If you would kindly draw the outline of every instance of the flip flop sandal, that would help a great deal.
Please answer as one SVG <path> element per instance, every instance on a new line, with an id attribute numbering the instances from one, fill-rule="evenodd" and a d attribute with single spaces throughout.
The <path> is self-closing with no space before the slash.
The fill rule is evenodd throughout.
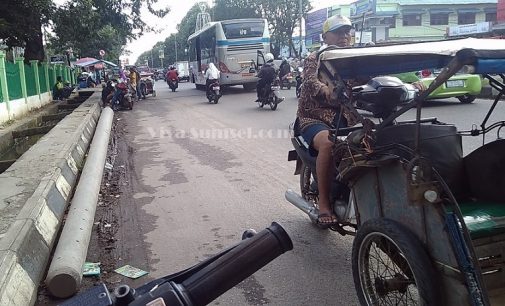
<path id="1" fill-rule="evenodd" d="M 316 223 L 320 228 L 325 229 L 329 228 L 330 226 L 337 225 L 338 223 L 338 221 L 335 215 L 331 213 L 322 213 L 318 215 L 316 222 Z M 327 221 L 325 222 L 321 220 L 323 218 L 331 218 L 332 221 Z"/>

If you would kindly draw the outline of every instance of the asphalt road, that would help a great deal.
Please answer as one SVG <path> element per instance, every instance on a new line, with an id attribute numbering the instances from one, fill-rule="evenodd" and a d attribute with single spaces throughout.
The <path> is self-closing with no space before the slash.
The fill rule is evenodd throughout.
<path id="1" fill-rule="evenodd" d="M 322 231 L 311 225 L 307 217 L 284 199 L 284 191 L 290 187 L 298 190 L 298 177 L 293 175 L 294 162 L 287 162 L 287 152 L 291 149 L 289 126 L 295 117 L 297 104 L 293 89 L 282 91 L 287 98 L 274 112 L 267 106 L 261 110 L 254 101 L 256 92 L 246 92 L 241 88 L 230 88 L 216 105 L 207 103 L 203 92 L 196 90 L 192 84 L 181 83 L 177 92 L 172 93 L 161 80 L 156 85 L 157 97 L 150 97 L 134 106 L 134 110 L 121 112 L 119 116 L 127 122 L 127 140 L 131 149 L 135 181 L 131 196 L 143 211 L 139 221 L 147 248 L 145 252 L 151 265 L 149 278 L 160 277 L 185 268 L 238 241 L 243 230 L 249 228 L 262 229 L 274 221 L 281 223 L 293 240 L 294 250 L 283 255 L 216 300 L 212 305 L 357 305 L 351 270 L 351 258 L 352 238 L 329 231 Z M 479 125 L 491 101 L 479 100 L 472 104 L 464 105 L 453 99 L 428 103 L 422 116 L 436 116 L 442 121 L 453 122 L 461 129 L 468 129 L 474 123 Z M 481 137 L 464 140 L 465 153 L 481 143 Z M 414 118 L 414 112 L 409 112 L 403 117 Z M 504 113 L 501 104 L 498 112 Z"/>

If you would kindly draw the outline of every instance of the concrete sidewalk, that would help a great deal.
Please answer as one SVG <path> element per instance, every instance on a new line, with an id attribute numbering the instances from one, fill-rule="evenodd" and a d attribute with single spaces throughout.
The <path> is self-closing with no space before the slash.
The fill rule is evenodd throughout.
<path id="1" fill-rule="evenodd" d="M 95 93 L 44 136 L 6 171 L 0 175 L 0 305 L 31 305 L 35 303 L 38 286 L 45 272 L 49 257 L 52 248 L 79 172 L 100 115 L 100 93 Z"/>

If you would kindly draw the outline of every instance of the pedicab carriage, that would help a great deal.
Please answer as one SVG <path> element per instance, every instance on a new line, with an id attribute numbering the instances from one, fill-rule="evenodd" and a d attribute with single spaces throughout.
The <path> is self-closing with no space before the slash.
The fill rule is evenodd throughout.
<path id="1" fill-rule="evenodd" d="M 346 183 L 350 191 L 346 219 L 341 221 L 337 229 L 340 233 L 356 235 L 353 245 L 352 264 L 355 285 L 360 302 L 364 305 L 405 305 L 409 304 L 436 305 L 505 305 L 505 139 L 501 139 L 500 132 L 505 125 L 503 112 L 492 116 L 505 90 L 505 41 L 497 39 L 467 39 L 375 47 L 328 50 L 320 54 L 319 78 L 329 84 L 334 94 L 347 96 L 350 104 L 364 87 L 355 87 L 351 93 L 343 89 L 344 80 L 391 74 L 428 68 L 442 68 L 442 72 L 426 90 L 402 105 L 393 105 L 386 92 L 382 99 L 370 99 L 380 117 L 379 123 L 372 125 L 364 119 L 362 127 L 345 128 L 335 131 L 335 135 L 347 135 L 344 141 L 336 142 L 334 154 L 338 167 L 340 181 Z M 440 122 L 435 118 L 421 118 L 424 99 L 459 70 L 482 75 L 498 93 L 494 101 L 489 102 L 490 110 L 474 120 L 483 122 L 478 126 L 469 126 L 470 131 L 458 131 L 454 125 Z M 482 136 L 482 146 L 464 156 L 462 148 L 462 136 Z M 411 109 L 416 109 L 416 120 L 402 121 L 398 117 Z M 496 122 L 490 123 L 490 118 L 498 118 Z"/>
<path id="2" fill-rule="evenodd" d="M 153 95 L 151 96 L 156 97 L 156 91 L 154 87 L 154 73 L 150 72 L 141 72 L 140 75 L 140 88 L 142 97 L 144 98 L 148 95 Z"/>

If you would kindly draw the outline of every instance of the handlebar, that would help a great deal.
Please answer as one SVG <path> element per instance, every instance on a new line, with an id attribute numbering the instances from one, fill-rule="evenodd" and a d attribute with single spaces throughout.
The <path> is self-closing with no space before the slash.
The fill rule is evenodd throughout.
<path id="1" fill-rule="evenodd" d="M 206 305 L 260 269 L 286 251 L 292 250 L 293 246 L 291 239 L 279 223 L 273 222 L 270 226 L 255 234 L 243 235 L 244 240 L 214 256 L 188 269 L 150 282 L 136 289 L 132 289 L 125 285 L 119 285 L 111 296 L 104 284 L 92 288 L 82 294 L 64 302 L 61 306 L 93 305 L 98 304 L 120 306 L 126 305 L 130 306 L 145 305 L 152 301 L 163 301 L 166 305 L 175 306 L 197 306 Z"/>

